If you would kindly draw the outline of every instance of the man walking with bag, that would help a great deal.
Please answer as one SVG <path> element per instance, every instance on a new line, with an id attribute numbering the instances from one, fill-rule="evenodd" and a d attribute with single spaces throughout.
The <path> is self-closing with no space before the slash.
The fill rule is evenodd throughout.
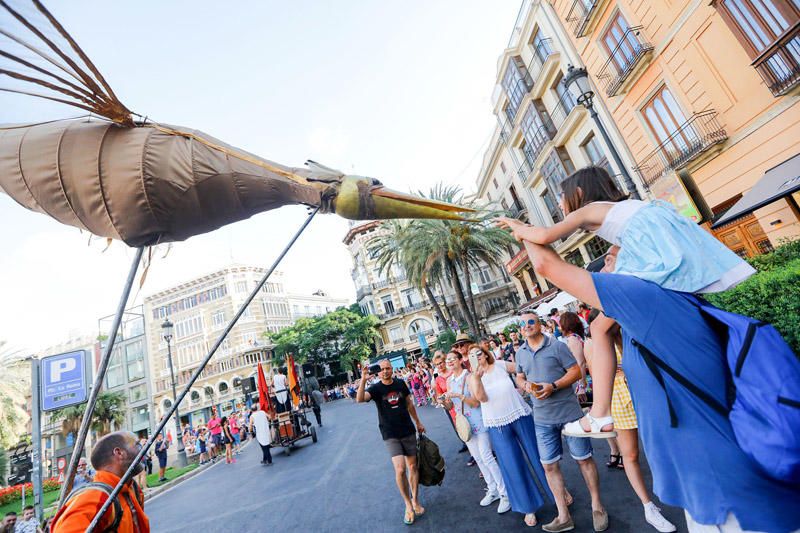
<path id="1" fill-rule="evenodd" d="M 393 369 L 391 364 L 386 358 L 380 361 L 379 381 L 375 383 L 365 390 L 369 374 L 369 364 L 362 365 L 362 375 L 356 396 L 359 403 L 374 400 L 378 411 L 379 427 L 382 437 L 391 457 L 395 472 L 395 479 L 405 505 L 404 524 L 411 525 L 417 516 L 424 514 L 425 510 L 419 502 L 418 493 L 417 445 L 416 432 L 424 433 L 425 429 L 418 417 L 410 391 L 404 381 L 393 378 Z"/>

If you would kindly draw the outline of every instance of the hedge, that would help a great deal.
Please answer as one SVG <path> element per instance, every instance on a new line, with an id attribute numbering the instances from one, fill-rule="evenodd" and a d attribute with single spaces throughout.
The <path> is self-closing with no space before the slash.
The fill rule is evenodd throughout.
<path id="1" fill-rule="evenodd" d="M 800 354 L 800 288 L 800 239 L 780 245 L 775 251 L 747 260 L 759 271 L 750 278 L 731 290 L 721 293 L 708 295 L 707 299 L 718 307 L 770 323 L 777 329 L 796 354 Z"/>

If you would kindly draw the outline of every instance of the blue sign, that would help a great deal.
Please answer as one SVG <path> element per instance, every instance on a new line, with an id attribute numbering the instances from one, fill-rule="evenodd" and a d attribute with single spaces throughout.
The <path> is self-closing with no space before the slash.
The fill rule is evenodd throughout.
<path id="1" fill-rule="evenodd" d="M 87 354 L 85 350 L 71 352 L 42 358 L 40 363 L 41 373 L 41 403 L 43 411 L 48 411 L 85 402 L 87 400 L 89 387 L 87 369 Z"/>

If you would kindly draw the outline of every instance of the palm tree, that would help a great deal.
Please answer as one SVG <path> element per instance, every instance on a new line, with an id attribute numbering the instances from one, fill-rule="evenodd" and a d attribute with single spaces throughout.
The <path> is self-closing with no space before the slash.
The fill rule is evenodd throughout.
<path id="1" fill-rule="evenodd" d="M 102 392 L 98 394 L 91 422 L 90 428 L 100 436 L 110 433 L 113 426 L 120 427 L 125 419 L 125 396 L 120 392 Z M 86 402 L 52 411 L 51 416 L 53 421 L 62 421 L 62 434 L 66 436 L 70 433 L 77 436 L 86 408 Z"/>
<path id="2" fill-rule="evenodd" d="M 0 341 L 0 448 L 7 448 L 17 443 L 19 439 L 26 431 L 26 423 L 29 419 L 29 414 L 26 410 L 26 391 L 30 390 L 30 365 L 21 359 L 22 354 L 8 347 L 4 341 Z"/>
<path id="3" fill-rule="evenodd" d="M 478 209 L 470 221 L 434 220 L 417 220 L 389 225 L 389 232 L 384 236 L 375 237 L 378 243 L 381 268 L 396 262 L 402 265 L 412 280 L 426 291 L 426 295 L 433 300 L 430 286 L 446 279 L 453 288 L 462 315 L 475 335 L 480 332 L 478 316 L 471 287 L 470 270 L 482 263 L 502 267 L 499 258 L 513 239 L 508 233 L 492 225 L 489 221 L 500 213 L 483 208 L 473 201 L 465 199 L 459 187 L 453 186 L 448 187 L 438 184 L 426 197 L 472 207 Z M 437 315 L 444 319 L 442 310 L 437 308 Z"/>
<path id="4" fill-rule="evenodd" d="M 384 231 L 374 240 L 379 272 L 388 273 L 393 266 L 397 265 L 402 267 L 412 285 L 424 292 L 429 303 L 434 309 L 439 321 L 449 329 L 449 324 L 439 303 L 436 299 L 431 288 L 431 279 L 436 279 L 436 275 L 432 276 L 424 267 L 427 258 L 419 255 L 417 250 L 403 246 L 412 240 L 407 233 L 414 230 L 409 220 L 387 220 L 380 225 Z"/>

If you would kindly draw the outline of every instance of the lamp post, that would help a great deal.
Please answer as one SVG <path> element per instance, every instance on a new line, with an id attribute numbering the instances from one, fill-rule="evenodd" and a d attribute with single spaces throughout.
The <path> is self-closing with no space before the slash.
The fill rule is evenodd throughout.
<path id="1" fill-rule="evenodd" d="M 173 403 L 175 403 L 177 398 L 173 364 L 171 354 L 171 340 L 173 336 L 173 323 L 167 318 L 162 325 L 162 335 L 167 344 L 168 352 L 168 362 L 170 371 L 173 396 Z M 178 467 L 183 467 L 187 466 L 188 462 L 182 439 L 182 433 L 180 425 L 180 419 L 179 410 L 176 405 L 175 412 L 175 420 L 177 447 L 177 458 Z"/>
<path id="2" fill-rule="evenodd" d="M 593 99 L 594 93 L 590 86 L 588 73 L 584 67 L 576 68 L 570 64 L 562 82 L 565 87 L 576 97 L 577 103 L 584 106 L 589 112 L 604 140 L 617 166 L 621 171 L 625 185 L 632 198 L 640 199 L 639 192 L 626 168 L 599 117 L 593 105 Z"/>

